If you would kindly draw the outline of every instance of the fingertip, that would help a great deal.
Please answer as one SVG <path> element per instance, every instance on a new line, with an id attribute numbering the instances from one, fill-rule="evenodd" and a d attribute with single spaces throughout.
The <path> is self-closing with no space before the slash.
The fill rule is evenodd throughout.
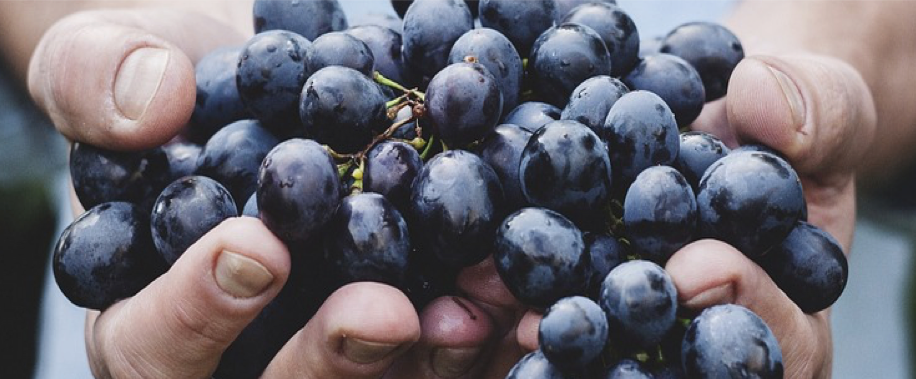
<path id="1" fill-rule="evenodd" d="M 727 102 L 727 118 L 739 143 L 759 143 L 776 148 L 788 156 L 793 156 L 798 147 L 796 136 L 798 132 L 805 133 L 806 107 L 805 101 L 796 82 L 772 61 L 766 61 L 753 57 L 748 57 L 740 62 L 733 72 L 729 82 Z"/>
<path id="2" fill-rule="evenodd" d="M 533 311 L 527 311 L 519 322 L 517 329 L 517 336 L 520 347 L 528 352 L 533 351 L 538 349 L 539 343 L 538 339 L 540 322 L 543 316 L 543 314 Z"/>
<path id="3" fill-rule="evenodd" d="M 665 268 L 675 285 L 680 303 L 690 309 L 699 310 L 714 305 L 735 302 L 735 289 L 743 272 L 751 262 L 733 247 L 721 241 L 706 239 L 689 244 L 674 254 L 667 263 Z"/>

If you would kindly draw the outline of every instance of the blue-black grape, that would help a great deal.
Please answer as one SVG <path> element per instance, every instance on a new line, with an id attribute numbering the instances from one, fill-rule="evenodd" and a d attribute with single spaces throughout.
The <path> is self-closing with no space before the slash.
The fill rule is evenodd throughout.
<path id="1" fill-rule="evenodd" d="M 580 370 L 598 356 L 604 348 L 608 337 L 607 318 L 598 304 L 588 298 L 579 296 L 574 296 L 561 299 L 547 309 L 539 325 L 538 340 L 540 349 L 550 362 L 566 371 Z"/>
<path id="2" fill-rule="evenodd" d="M 463 62 L 468 56 L 473 57 L 493 75 L 499 85 L 503 98 L 503 114 L 507 113 L 518 105 L 524 71 L 521 58 L 516 50 L 508 39 L 497 31 L 492 29 L 483 28 L 469 31 L 460 37 L 452 47 L 449 57 L 449 64 Z"/>
<path id="3" fill-rule="evenodd" d="M 483 160 L 493 168 L 500 180 L 505 196 L 508 209 L 513 210 L 518 209 L 528 204 L 521 190 L 519 171 L 522 153 L 532 133 L 516 125 L 510 124 L 503 124 L 496 127 L 482 142 L 479 147 L 479 154 Z"/>
<path id="4" fill-rule="evenodd" d="M 244 204 L 241 215 L 255 218 L 259 218 L 258 217 L 259 212 L 257 204 L 257 193 L 252 193 Z"/>
<path id="5" fill-rule="evenodd" d="M 378 193 L 382 195 L 401 211 L 407 211 L 411 190 L 411 185 L 422 167 L 423 163 L 418 152 L 411 146 L 402 142 L 384 141 L 372 148 L 367 155 L 363 177 L 363 187 L 365 191 Z"/>
<path id="6" fill-rule="evenodd" d="M 589 256 L 590 267 L 589 282 L 587 294 L 592 298 L 597 299 L 600 294 L 600 290 L 604 279 L 610 271 L 622 263 L 626 261 L 630 248 L 613 236 L 601 233 L 585 232 L 583 237 Z"/>
<path id="7" fill-rule="evenodd" d="M 573 22 L 590 27 L 600 35 L 607 48 L 611 58 L 611 70 L 609 74 L 614 77 L 619 77 L 624 75 L 634 68 L 638 61 L 638 56 L 640 40 L 639 34 L 635 24 L 630 16 L 622 9 L 616 5 L 604 2 L 594 2 L 582 5 L 573 9 L 562 19 L 562 23 Z"/>
<path id="8" fill-rule="evenodd" d="M 711 101 L 723 97 L 726 93 L 729 79 L 733 70 L 744 57 L 744 52 L 741 42 L 730 30 L 719 24 L 707 22 L 692 22 L 678 26 L 665 37 L 659 50 L 660 52 L 679 56 L 689 63 L 695 68 L 702 80 L 706 95 L 705 101 Z"/>
<path id="9" fill-rule="evenodd" d="M 816 313 L 831 306 L 839 297 L 845 288 L 848 277 L 848 262 L 840 244 L 827 232 L 807 222 L 799 221 L 786 238 L 758 261 L 781 290 L 806 313 Z"/>
<path id="10" fill-rule="evenodd" d="M 278 29 L 291 31 L 311 40 L 327 32 L 345 30 L 348 26 L 347 19 L 337 0 L 255 0 L 253 7 L 254 25 L 255 33 Z"/>
<path id="11" fill-rule="evenodd" d="M 306 65 L 306 53 L 311 41 L 299 35 L 285 30 L 274 30 L 258 34 L 251 38 L 243 47 L 238 64 L 236 83 L 239 94 L 248 111 L 258 119 L 276 135 L 283 137 L 301 135 L 301 128 L 298 115 L 299 95 L 307 78 Z M 260 3 L 274 3 L 274 1 L 263 1 Z"/>
<path id="12" fill-rule="evenodd" d="M 541 350 L 537 350 L 529 353 L 516 363 L 507 375 L 505 379 L 530 379 L 534 378 L 541 379 L 567 379 L 569 378 L 554 365 L 548 361 Z"/>
<path id="13" fill-rule="evenodd" d="M 124 202 L 106 202 L 92 208 L 75 219 L 62 233 L 55 247 L 52 260 L 54 277 L 63 294 L 74 304 L 81 307 L 100 310 L 104 309 L 121 299 L 133 296 L 157 277 L 166 271 L 167 267 L 156 252 L 150 234 L 148 213 L 133 204 Z"/>
<path id="14" fill-rule="evenodd" d="M 427 87 L 426 98 L 426 118 L 431 122 L 434 132 L 450 147 L 462 148 L 486 136 L 496 125 L 502 114 L 503 101 L 498 81 L 483 65 L 475 63 L 454 63 L 445 68 L 434 76 Z"/>
<path id="15" fill-rule="evenodd" d="M 230 123 L 250 117 L 240 97 L 236 82 L 236 77 L 241 47 L 225 47 L 212 51 L 199 60 L 195 66 L 196 92 L 196 101 L 190 124 L 186 132 L 192 140 L 201 143 L 209 139 L 217 130 Z"/>
<path id="16" fill-rule="evenodd" d="M 384 130 L 390 122 L 386 112 L 386 98 L 378 85 L 367 76 L 351 68 L 336 66 L 328 66 L 314 73 L 305 83 L 301 90 L 299 113 L 307 134 L 320 143 L 329 145 L 335 151 L 341 153 L 354 153 L 365 149 L 376 134 Z"/>
<path id="17" fill-rule="evenodd" d="M 203 147 L 197 144 L 182 142 L 173 142 L 163 146 L 162 148 L 169 160 L 170 176 L 170 182 L 187 175 L 191 175 L 197 170 L 198 164 L 198 159 L 201 153 Z"/>
<path id="18" fill-rule="evenodd" d="M 699 214 L 698 224 L 702 236 L 719 239 L 730 244 L 748 256 L 753 258 L 761 256 L 784 239 L 795 226 L 805 206 L 801 182 L 795 170 L 784 160 L 776 155 L 760 151 L 734 151 L 710 165 L 701 181 L 697 198 Z"/>
<path id="19" fill-rule="evenodd" d="M 599 135 L 607 142 L 609 154 L 615 170 L 615 179 L 619 187 L 624 188 L 634 180 L 636 176 L 646 168 L 657 165 L 668 165 L 675 161 L 679 151 L 679 136 L 675 117 L 660 97 L 648 91 L 633 91 L 622 96 L 610 110 L 604 123 L 603 131 Z"/>
<path id="20" fill-rule="evenodd" d="M 554 121 L 561 119 L 561 110 L 553 105 L 542 102 L 532 101 L 519 104 L 501 121 L 506 124 L 512 124 L 517 125 L 531 133 L 533 133 L 548 123 Z"/>
<path id="21" fill-rule="evenodd" d="M 784 373 L 783 356 L 778 342 L 770 329 L 761 318 L 749 310 L 738 305 L 728 304 L 714 306 L 705 310 L 690 323 L 683 342 L 681 357 L 687 377 L 700 379 L 725 378 L 757 378 L 762 379 L 783 378 Z"/>
<path id="22" fill-rule="evenodd" d="M 153 241 L 159 253 L 166 262 L 171 265 L 196 241 L 227 218 L 238 216 L 238 208 L 229 191 L 215 180 L 202 176 L 187 176 L 174 182 L 164 189 L 157 199 L 150 217 L 150 225 Z"/>
<path id="23" fill-rule="evenodd" d="M 405 61 L 415 70 L 426 76 L 431 77 L 447 66 L 449 52 L 452 46 L 459 37 L 473 28 L 473 19 L 465 2 L 461 0 L 420 0 L 412 3 L 404 15 L 403 34 L 403 52 Z"/>
<path id="24" fill-rule="evenodd" d="M 586 26 L 572 23 L 564 23 L 546 31 L 538 37 L 533 46 L 529 58 L 527 68 L 530 82 L 539 96 L 545 101 L 559 107 L 565 106 L 573 90 L 586 79 L 598 75 L 609 75 L 612 69 L 611 56 L 600 36 L 592 29 Z M 519 3 L 528 3 L 527 0 Z"/>
<path id="25" fill-rule="evenodd" d="M 522 192 L 529 203 L 554 210 L 582 225 L 603 219 L 604 205 L 609 198 L 611 186 L 611 166 L 606 146 L 594 132 L 576 121 L 564 120 L 549 123 L 535 133 L 530 139 L 522 153 L 519 169 L 519 175 Z"/>
<path id="26" fill-rule="evenodd" d="M 564 18 L 570 11 L 579 6 L 585 4 L 596 2 L 602 2 L 612 4 L 616 4 L 616 0 L 555 0 L 557 9 L 557 20 L 558 22 Z"/>
<path id="27" fill-rule="evenodd" d="M 639 58 L 642 59 L 651 55 L 660 53 L 660 49 L 662 45 L 663 37 L 659 36 L 655 37 L 641 40 L 640 43 Z"/>
<path id="28" fill-rule="evenodd" d="M 257 174 L 263 159 L 271 149 L 279 143 L 278 139 L 261 126 L 259 122 L 252 120 L 242 120 L 229 125 L 214 134 L 203 148 L 198 158 L 196 174 L 209 177 L 219 182 L 228 189 L 237 203 L 238 208 L 242 208 L 245 202 L 255 191 L 257 187 Z"/>
<path id="29" fill-rule="evenodd" d="M 637 361 L 629 359 L 623 359 L 610 368 L 606 375 L 601 378 L 604 379 L 655 379 L 653 375 L 648 371 Z"/>
<path id="30" fill-rule="evenodd" d="M 599 75 L 587 79 L 574 89 L 568 102 L 562 112 L 561 119 L 578 121 L 599 134 L 602 130 L 609 111 L 617 100 L 630 90 L 619 80 L 606 75 Z"/>
<path id="31" fill-rule="evenodd" d="M 375 27 L 384 27 L 398 34 L 398 38 L 400 39 L 400 33 L 402 30 L 403 23 L 400 17 L 387 13 L 372 12 L 370 13 L 356 15 L 356 18 L 348 20 L 350 27 L 347 31 L 351 30 L 355 28 L 368 26 Z"/>
<path id="32" fill-rule="evenodd" d="M 698 131 L 691 131 L 680 134 L 680 144 L 679 153 L 673 165 L 676 168 L 681 172 L 691 185 L 695 192 L 698 190 L 699 182 L 706 170 L 714 162 L 728 154 L 730 150 L 720 139 L 711 134 Z"/>
<path id="33" fill-rule="evenodd" d="M 364 42 L 349 34 L 342 32 L 331 32 L 322 35 L 313 40 L 307 51 L 307 57 L 306 61 L 307 73 L 312 74 L 325 67 L 332 66 L 340 66 L 352 68 L 368 76 L 372 75 L 374 69 L 375 61 L 373 52 Z"/>
<path id="34" fill-rule="evenodd" d="M 673 168 L 666 166 L 653 166 L 640 173 L 630 187 L 625 196 L 623 222 L 626 236 L 631 247 L 645 259 L 664 264 L 672 254 L 691 241 L 695 233 L 697 220 L 697 203 L 693 190 L 682 174 Z"/>
<path id="35" fill-rule="evenodd" d="M 659 343 L 676 321 L 677 292 L 671 279 L 662 267 L 652 262 L 641 260 L 634 260 L 622 264 L 613 269 L 604 280 L 599 300 L 600 305 L 607 315 L 610 335 L 617 336 L 619 343 L 629 347 L 650 348 Z"/>
<path id="36" fill-rule="evenodd" d="M 105 202 L 124 201 L 139 205 L 141 209 L 149 210 L 161 190 L 168 185 L 171 175 L 169 160 L 165 152 L 160 147 L 138 152 L 122 152 L 103 149 L 83 143 L 74 143 L 71 148 L 69 162 L 70 174 L 75 192 L 80 203 L 85 210 Z"/>
<path id="37" fill-rule="evenodd" d="M 257 202 L 261 221 L 281 239 L 287 242 L 305 242 L 314 232 L 322 227 L 330 218 L 340 202 L 340 183 L 336 166 L 328 153 L 322 146 L 311 140 L 291 139 L 280 144 L 270 151 L 263 161 L 258 174 Z"/>
<path id="38" fill-rule="evenodd" d="M 481 25 L 486 28 L 492 28 L 506 36 L 513 44 L 520 55 L 526 56 L 531 50 L 535 40 L 546 30 L 553 26 L 557 17 L 556 0 L 532 0 L 526 1 L 504 0 L 480 0 L 479 5 L 479 17 Z"/>
<path id="39" fill-rule="evenodd" d="M 547 209 L 531 207 L 519 210 L 503 220 L 497 231 L 493 255 L 498 274 L 511 293 L 523 304 L 542 309 L 546 308 L 561 298 L 585 293 L 589 271 L 588 258 L 581 232 L 572 222 L 558 213 Z"/>
<path id="40" fill-rule="evenodd" d="M 688 62 L 674 55 L 660 53 L 644 57 L 636 67 L 623 78 L 624 83 L 632 90 L 644 90 L 652 92 L 662 98 L 674 114 L 679 126 L 686 126 L 693 122 L 699 115 L 702 110 L 706 96 L 702 81 L 696 70 Z"/>
<path id="41" fill-rule="evenodd" d="M 364 42 L 371 52 L 374 58 L 374 69 L 387 78 L 406 86 L 412 85 L 413 80 L 411 79 L 402 57 L 402 35 L 396 30 L 400 30 L 400 20 L 398 20 L 398 29 L 394 30 L 385 26 L 370 25 L 354 26 L 347 30 L 346 33 Z"/>

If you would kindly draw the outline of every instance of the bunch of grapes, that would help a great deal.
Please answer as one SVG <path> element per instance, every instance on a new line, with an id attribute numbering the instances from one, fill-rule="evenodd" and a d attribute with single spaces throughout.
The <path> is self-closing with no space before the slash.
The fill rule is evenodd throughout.
<path id="1" fill-rule="evenodd" d="M 765 146 L 746 146 L 731 150 L 713 135 L 685 130 L 708 102 L 724 97 L 731 72 L 744 55 L 740 41 L 724 27 L 709 23 L 684 23 L 653 44 L 642 46 L 633 20 L 612 1 L 552 0 L 424 0 L 391 2 L 403 19 L 389 28 L 391 19 L 350 27 L 336 0 L 257 0 L 253 10 L 256 35 L 242 46 L 217 50 L 197 63 L 197 106 L 183 138 L 145 152 L 115 152 L 75 143 L 70 165 L 76 195 L 87 210 L 64 231 L 55 250 L 54 271 L 59 286 L 74 304 L 99 310 L 134 294 L 168 269 L 190 245 L 223 220 L 240 215 L 257 217 L 291 249 L 292 275 L 281 293 L 226 351 L 215 378 L 255 377 L 333 290 L 353 281 L 378 281 L 402 289 L 420 310 L 435 297 L 453 294 L 456 273 L 491 256 L 505 285 L 523 304 L 545 312 L 539 331 L 540 350 L 523 357 L 507 378 L 782 378 L 781 349 L 769 327 L 748 309 L 733 305 L 714 306 L 697 315 L 678 310 L 676 289 L 663 267 L 673 253 L 698 238 L 715 238 L 732 245 L 760 264 L 801 309 L 812 314 L 830 306 L 846 287 L 847 261 L 835 238 L 808 223 L 800 178 L 785 159 Z"/>

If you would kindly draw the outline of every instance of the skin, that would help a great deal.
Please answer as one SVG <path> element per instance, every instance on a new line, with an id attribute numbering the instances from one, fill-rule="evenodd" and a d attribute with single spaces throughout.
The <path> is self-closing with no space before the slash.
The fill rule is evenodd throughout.
<path id="1" fill-rule="evenodd" d="M 916 78 L 907 71 L 916 54 L 912 41 L 916 3 L 904 1 L 844 2 L 817 1 L 796 3 L 743 1 L 727 23 L 742 39 L 749 56 L 734 72 L 726 99 L 707 105 L 692 128 L 714 132 L 732 146 L 750 142 L 764 143 L 783 152 L 803 177 L 811 222 L 828 230 L 849 251 L 855 219 L 856 173 L 879 179 L 894 175 L 895 163 L 912 157 L 905 147 L 916 139 L 916 109 L 912 108 Z M 149 1 L 121 2 L 78 1 L 45 3 L 0 1 L 0 41 L 7 60 L 28 87 L 37 104 L 48 113 L 60 132 L 70 139 L 118 149 L 140 149 L 165 142 L 183 127 L 194 105 L 193 62 L 214 47 L 243 41 L 251 32 L 248 1 L 226 3 Z M 490 259 L 463 271 L 457 281 L 464 298 L 441 298 L 418 315 L 399 290 L 373 283 L 355 283 L 334 293 L 310 322 L 288 342 L 263 377 L 378 378 L 501 378 L 524 353 L 536 348 L 539 315 L 521 306 L 501 283 Z M 282 286 L 290 270 L 286 248 L 256 219 L 235 219 L 225 222 L 192 246 L 169 272 L 135 296 L 101 312 L 88 312 L 85 335 L 91 367 L 97 377 L 192 378 L 209 376 L 222 351 Z M 788 378 L 829 378 L 832 353 L 828 310 L 812 315 L 804 315 L 753 262 L 725 243 L 707 240 L 690 244 L 672 257 L 666 268 L 674 280 L 681 305 L 696 310 L 720 303 L 737 303 L 748 307 L 766 320 L 781 343 Z M 126 115 L 114 98 L 114 79 L 126 54 L 143 45 L 166 49 L 169 60 L 157 90 L 143 112 Z M 216 262 L 223 251 L 231 251 L 259 264 L 270 276 L 264 287 L 240 297 L 229 294 L 216 282 Z M 62 17 L 78 10 L 105 7 L 131 8 L 152 3 L 170 7 L 150 18 L 149 10 L 101 10 Z M 364 341 L 363 349 L 352 348 L 354 341 Z M 800 98 L 802 105 L 790 106 L 791 98 Z M 206 9 L 209 18 L 192 12 Z M 185 38 L 192 29 L 198 38 Z"/>

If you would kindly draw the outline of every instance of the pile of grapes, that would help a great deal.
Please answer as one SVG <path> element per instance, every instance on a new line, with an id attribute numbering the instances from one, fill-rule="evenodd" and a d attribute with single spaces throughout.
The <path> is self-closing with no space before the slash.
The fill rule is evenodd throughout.
<path id="1" fill-rule="evenodd" d="M 806 222 L 806 207 L 798 175 L 779 154 L 763 146 L 744 146 L 730 151 L 715 135 L 685 131 L 707 102 L 724 97 L 731 71 L 744 55 L 740 41 L 724 27 L 708 23 L 686 23 L 659 39 L 642 42 L 632 19 L 612 1 L 552 0 L 424 0 L 392 2 L 404 20 L 380 17 L 351 28 L 336 0 L 257 0 L 253 10 L 256 35 L 243 46 L 216 50 L 197 64 L 197 106 L 185 134 L 165 146 L 142 152 L 114 152 L 79 143 L 73 146 L 70 167 L 77 198 L 86 209 L 62 234 L 53 258 L 58 285 L 75 305 L 99 310 L 137 292 L 168 269 L 190 245 L 224 219 L 241 215 L 257 217 L 291 249 L 292 276 L 284 289 L 226 352 L 215 378 L 255 377 L 333 290 L 352 281 L 378 281 L 403 289 L 419 310 L 436 297 L 453 294 L 456 272 L 492 256 L 501 279 L 520 302 L 545 312 L 539 331 L 540 349 L 520 360 L 508 378 L 781 378 L 784 372 L 780 348 L 768 325 L 747 309 L 733 305 L 714 306 L 697 315 L 678 310 L 676 289 L 662 266 L 674 252 L 698 238 L 715 238 L 732 245 L 760 264 L 801 309 L 812 314 L 831 306 L 845 287 L 848 266 L 841 248 L 831 236 Z"/>

